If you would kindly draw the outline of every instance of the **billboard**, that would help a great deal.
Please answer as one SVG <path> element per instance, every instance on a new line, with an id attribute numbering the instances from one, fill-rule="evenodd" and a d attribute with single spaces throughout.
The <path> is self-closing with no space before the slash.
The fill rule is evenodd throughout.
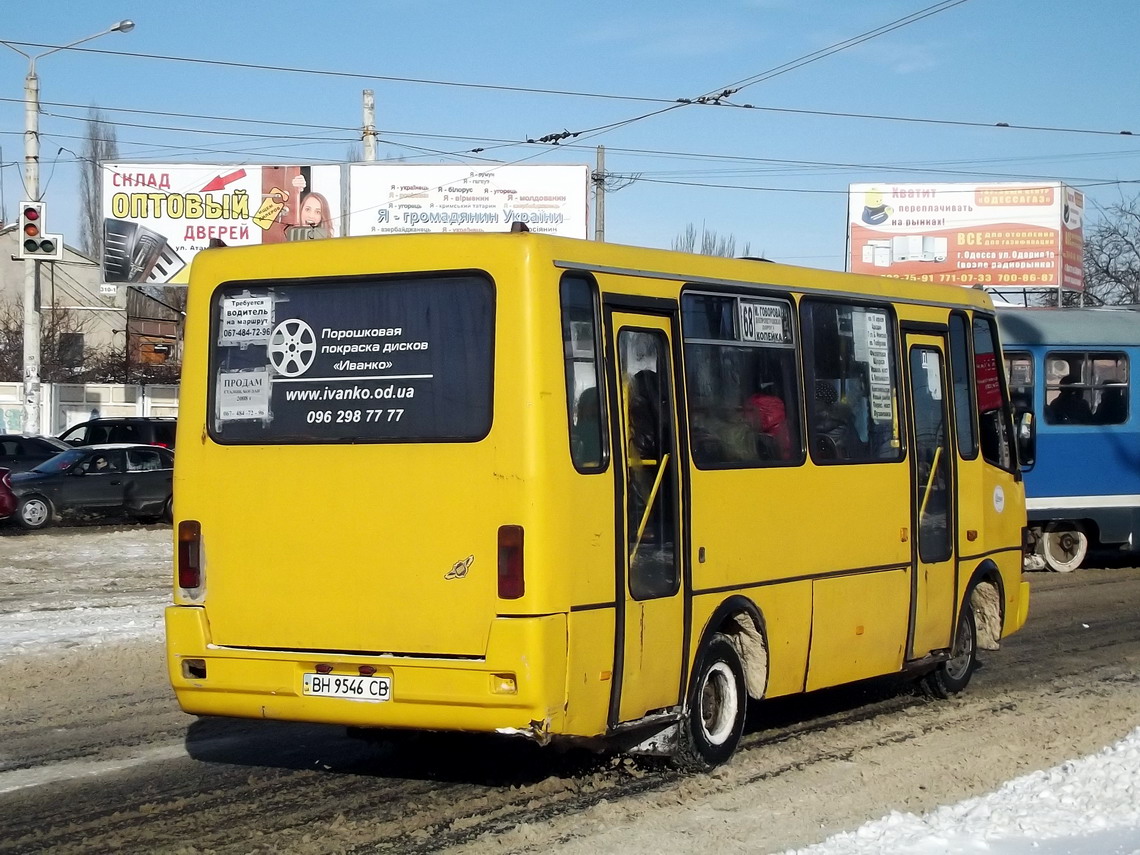
<path id="1" fill-rule="evenodd" d="M 462 231 L 508 231 L 515 222 L 525 223 L 532 232 L 587 238 L 589 166 L 583 165 L 417 165 L 378 163 L 338 165 L 107 164 L 102 164 L 103 270 L 104 282 L 144 284 L 186 283 L 193 256 L 216 240 L 234 246 L 357 235 Z M 347 177 L 347 199 L 342 192 Z"/>
<path id="2" fill-rule="evenodd" d="M 898 184 L 884 183 L 850 185 L 849 200 L 847 267 L 848 271 L 950 285 L 1017 288 L 1060 287 L 1083 290 L 1083 193 L 1058 182 L 983 184 Z"/>
<path id="3" fill-rule="evenodd" d="M 246 166 L 199 164 L 107 164 L 102 164 L 103 272 L 105 283 L 186 283 L 193 256 L 217 239 L 233 247 L 344 235 L 339 165 Z"/>
<path id="4" fill-rule="evenodd" d="M 590 169 L 587 165 L 516 165 L 472 164 L 421 165 L 366 163 L 349 166 L 351 212 L 347 221 L 352 235 L 470 231 L 509 231 L 513 222 L 525 223 L 530 231 L 586 239 L 588 222 L 587 198 Z"/>

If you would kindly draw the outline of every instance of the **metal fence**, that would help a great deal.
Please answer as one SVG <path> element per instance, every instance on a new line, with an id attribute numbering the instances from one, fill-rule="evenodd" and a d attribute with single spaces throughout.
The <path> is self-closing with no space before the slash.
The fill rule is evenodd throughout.
<path id="1" fill-rule="evenodd" d="M 43 384 L 41 388 L 41 408 L 40 417 L 41 431 L 45 434 L 57 435 L 73 425 L 97 417 L 150 416 L 177 416 L 179 387 L 175 385 L 132 385 L 100 383 L 96 384 Z M 0 387 L 0 433 L 21 433 L 23 419 L 22 384 L 17 382 L 1 382 Z"/>

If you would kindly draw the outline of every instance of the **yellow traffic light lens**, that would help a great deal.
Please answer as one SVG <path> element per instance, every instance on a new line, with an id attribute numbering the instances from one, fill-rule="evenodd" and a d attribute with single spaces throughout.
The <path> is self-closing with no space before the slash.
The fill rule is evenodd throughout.
<path id="1" fill-rule="evenodd" d="M 24 228 L 24 234 L 29 237 L 35 237 L 39 234 L 39 230 L 38 226 L 32 223 L 27 223 Z"/>

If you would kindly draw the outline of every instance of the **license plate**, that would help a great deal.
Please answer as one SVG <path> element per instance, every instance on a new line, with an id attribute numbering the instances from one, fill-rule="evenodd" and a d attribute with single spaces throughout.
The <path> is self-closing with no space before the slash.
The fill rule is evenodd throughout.
<path id="1" fill-rule="evenodd" d="M 391 697 L 391 678 L 384 676 L 341 676 L 328 674 L 306 673 L 303 676 L 303 694 L 310 696 L 331 697 L 376 702 L 388 701 Z"/>

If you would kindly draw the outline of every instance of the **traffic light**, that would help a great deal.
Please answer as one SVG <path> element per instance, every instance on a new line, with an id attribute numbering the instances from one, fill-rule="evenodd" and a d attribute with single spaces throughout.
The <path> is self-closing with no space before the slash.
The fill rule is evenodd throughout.
<path id="1" fill-rule="evenodd" d="M 20 216 L 20 232 L 18 238 L 17 257 L 21 259 L 48 260 L 61 260 L 63 256 L 63 245 L 62 236 L 57 234 L 49 234 L 45 232 L 46 223 L 45 214 L 46 205 L 42 202 L 30 202 L 26 201 L 21 203 Z"/>

